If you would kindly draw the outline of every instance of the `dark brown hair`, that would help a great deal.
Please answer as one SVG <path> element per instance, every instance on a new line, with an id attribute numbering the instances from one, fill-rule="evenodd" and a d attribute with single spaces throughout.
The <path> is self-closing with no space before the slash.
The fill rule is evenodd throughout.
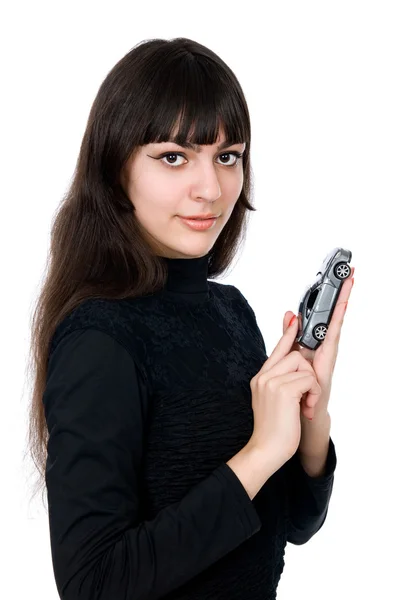
<path id="1" fill-rule="evenodd" d="M 168 140 L 178 124 L 177 144 L 190 140 L 196 144 L 214 144 L 221 130 L 228 144 L 247 143 L 243 157 L 244 184 L 229 220 L 209 253 L 209 278 L 217 277 L 228 269 L 245 237 L 248 211 L 257 210 L 250 204 L 251 188 L 250 152 L 251 128 L 247 104 L 241 87 L 234 73 L 213 51 L 188 38 L 176 38 L 171 40 L 157 39 L 143 41 L 128 52 L 110 71 L 101 85 L 91 108 L 72 181 L 53 219 L 49 255 L 46 263 L 44 280 L 33 311 L 29 363 L 33 388 L 30 394 L 28 426 L 28 450 L 39 474 L 33 495 L 41 488 L 45 491 L 45 476 L 48 434 L 42 399 L 46 384 L 49 345 L 57 325 L 83 300 L 96 297 L 119 299 L 150 294 L 165 286 L 167 274 L 165 265 L 146 242 L 132 202 L 125 192 L 122 183 L 125 164 L 139 146 Z"/>

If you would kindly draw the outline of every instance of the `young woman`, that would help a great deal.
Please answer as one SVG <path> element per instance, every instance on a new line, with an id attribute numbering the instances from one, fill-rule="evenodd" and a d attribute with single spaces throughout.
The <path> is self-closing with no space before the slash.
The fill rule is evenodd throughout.
<path id="1" fill-rule="evenodd" d="M 321 528 L 327 514 L 336 463 L 327 410 L 317 410 L 322 388 L 310 363 L 294 347 L 297 320 L 288 327 L 269 358 L 253 310 L 237 287 L 212 281 L 231 265 L 245 233 L 251 193 L 250 160 L 251 127 L 246 101 L 235 75 L 215 53 L 194 41 L 179 37 L 170 41 L 155 39 L 137 45 L 115 65 L 100 87 L 90 113 L 71 187 L 59 210 L 52 229 L 51 262 L 35 313 L 32 346 L 36 376 L 30 420 L 30 447 L 47 493 L 53 569 L 60 598 L 71 600 L 208 599 L 274 599 L 283 568 L 286 543 L 304 544 Z M 324 454 L 312 453 L 326 439 Z M 315 411 L 317 425 L 307 419 Z M 312 452 L 300 452 L 300 442 Z"/>

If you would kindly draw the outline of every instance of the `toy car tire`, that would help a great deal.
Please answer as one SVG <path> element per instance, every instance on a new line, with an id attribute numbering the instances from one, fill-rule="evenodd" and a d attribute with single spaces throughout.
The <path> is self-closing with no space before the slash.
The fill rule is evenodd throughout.
<path id="1" fill-rule="evenodd" d="M 326 324 L 322 323 L 320 323 L 315 326 L 312 333 L 315 340 L 319 341 L 323 341 L 327 333 L 328 329 Z"/>
<path id="2" fill-rule="evenodd" d="M 339 262 L 335 267 L 333 271 L 335 276 L 337 277 L 337 279 L 343 280 L 349 277 L 351 273 L 351 269 L 347 262 Z"/>

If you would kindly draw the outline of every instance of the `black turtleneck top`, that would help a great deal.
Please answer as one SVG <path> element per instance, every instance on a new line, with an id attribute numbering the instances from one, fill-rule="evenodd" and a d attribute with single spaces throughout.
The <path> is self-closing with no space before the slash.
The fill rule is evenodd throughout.
<path id="1" fill-rule="evenodd" d="M 335 448 L 331 438 L 325 474 L 312 479 L 303 469 L 297 453 L 269 478 L 252 501 L 237 476 L 225 463 L 245 446 L 254 430 L 250 380 L 268 359 L 263 338 L 249 303 L 236 287 L 208 280 L 208 255 L 192 259 L 167 259 L 169 278 L 163 290 L 147 296 L 122 300 L 90 299 L 82 302 L 58 325 L 50 345 L 47 380 L 43 401 L 49 435 L 46 480 L 53 569 L 59 597 L 68 600 L 274 600 L 284 565 L 285 543 L 304 544 L 322 527 L 328 511 L 336 464 Z"/>

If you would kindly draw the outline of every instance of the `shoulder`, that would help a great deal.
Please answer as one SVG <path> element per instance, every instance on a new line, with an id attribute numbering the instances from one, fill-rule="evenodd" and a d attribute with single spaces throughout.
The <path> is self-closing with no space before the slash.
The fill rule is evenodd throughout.
<path id="1" fill-rule="evenodd" d="M 146 407 L 144 401 L 151 389 L 145 368 L 136 351 L 135 342 L 131 342 L 130 330 L 125 327 L 129 311 L 123 300 L 95 299 L 91 298 L 83 301 L 65 316 L 57 326 L 50 341 L 47 366 L 48 397 L 52 396 L 51 390 L 61 391 L 68 389 L 70 397 L 78 390 L 88 397 L 92 396 L 99 398 L 103 392 L 106 403 L 108 392 L 112 388 L 113 398 L 120 397 L 122 402 L 131 398 L 135 388 L 141 404 L 141 409 L 145 415 Z M 93 389 L 97 392 L 92 394 Z"/>
<path id="2" fill-rule="evenodd" d="M 49 355 L 51 355 L 59 344 L 63 340 L 72 333 L 79 330 L 96 331 L 98 335 L 87 335 L 82 338 L 83 341 L 88 340 L 88 343 L 92 343 L 92 339 L 102 340 L 106 343 L 108 338 L 110 338 L 122 346 L 127 347 L 126 340 L 126 334 L 124 326 L 127 320 L 127 309 L 123 300 L 116 300 L 97 298 L 91 298 L 83 301 L 65 316 L 57 326 L 51 340 L 49 350 Z"/>
<path id="3" fill-rule="evenodd" d="M 219 297 L 236 300 L 243 299 L 245 300 L 245 298 L 237 287 L 231 284 L 226 284 L 210 280 L 209 279 L 209 284 L 211 289 L 213 293 Z"/>
<path id="4" fill-rule="evenodd" d="M 245 296 L 236 286 L 214 282 L 210 282 L 212 285 L 213 295 L 215 299 L 223 308 L 226 318 L 233 319 L 246 325 L 252 333 L 261 347 L 264 353 L 266 353 L 266 348 L 263 336 L 260 330 L 256 316 L 252 307 Z"/>
<path id="5" fill-rule="evenodd" d="M 243 294 L 236 286 L 229 284 L 224 284 L 213 281 L 210 281 L 211 286 L 214 296 L 220 299 L 228 301 L 234 305 L 238 308 L 247 311 L 251 311 L 251 316 L 253 313 L 253 311 L 245 296 Z"/>

